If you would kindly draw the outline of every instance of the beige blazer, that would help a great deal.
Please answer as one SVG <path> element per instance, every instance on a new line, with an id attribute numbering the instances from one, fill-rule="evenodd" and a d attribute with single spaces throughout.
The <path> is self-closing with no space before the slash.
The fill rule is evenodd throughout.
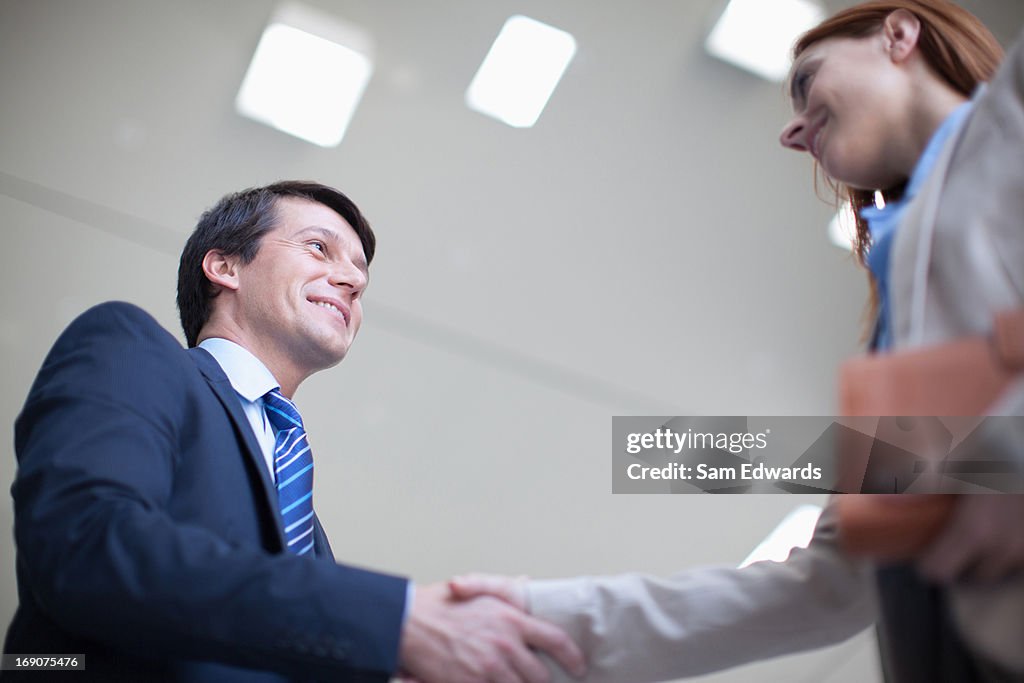
<path id="1" fill-rule="evenodd" d="M 837 549 L 834 509 L 826 508 L 808 548 L 794 551 L 785 563 L 761 562 L 742 569 L 700 567 L 664 579 L 632 574 L 529 582 L 531 611 L 564 627 L 589 657 L 590 683 L 642 683 L 696 675 L 760 659 L 839 642 L 874 623 L 876 609 L 871 567 L 848 559 Z M 994 311 L 1024 304 L 1024 40 L 1019 40 L 991 84 L 978 94 L 975 109 L 959 133 L 951 139 L 928 181 L 910 206 L 893 248 L 892 303 L 894 341 L 897 348 L 937 343 L 964 335 L 989 332 Z M 953 589 L 952 605 L 965 640 L 975 651 L 1015 671 L 1024 671 L 1024 577 L 993 586 Z M 997 413 L 1024 415 L 1024 384 L 1019 384 L 997 407 Z M 994 435 L 993 448 L 1007 449 L 1024 461 L 1024 435 Z M 570 680 L 553 668 L 554 681 Z"/>
<path id="2" fill-rule="evenodd" d="M 1023 33 L 989 86 L 976 95 L 975 109 L 953 142 L 944 149 L 934 171 L 909 209 L 892 248 L 892 317 L 895 347 L 902 348 L 939 343 L 963 336 L 991 333 L 994 315 L 1001 310 L 1024 306 L 1024 37 Z M 1024 576 L 995 585 L 959 586 L 950 591 L 950 604 L 964 640 L 978 653 L 1024 675 Z M 1017 461 L 1024 470 L 1024 420 L 998 422 L 998 431 L 990 428 L 984 447 L 986 453 Z M 991 410 L 995 414 L 1024 416 L 1024 380 L 1018 381 Z"/>

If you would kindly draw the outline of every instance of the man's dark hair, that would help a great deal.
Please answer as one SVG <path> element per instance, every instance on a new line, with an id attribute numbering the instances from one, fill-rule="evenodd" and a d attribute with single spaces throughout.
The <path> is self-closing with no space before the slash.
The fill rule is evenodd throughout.
<path id="1" fill-rule="evenodd" d="M 203 259 L 210 250 L 217 250 L 228 256 L 238 255 L 243 263 L 250 263 L 257 255 L 263 236 L 274 228 L 278 217 L 275 204 L 281 197 L 297 197 L 322 204 L 338 213 L 355 231 L 360 240 L 368 265 L 372 260 L 375 249 L 375 235 L 358 208 L 348 197 L 336 189 L 310 181 L 281 181 L 270 185 L 248 189 L 225 196 L 201 216 L 181 255 L 178 273 L 177 304 L 188 347 L 196 346 L 199 332 L 211 316 L 213 299 L 218 293 L 217 287 L 207 279 L 202 266 Z"/>

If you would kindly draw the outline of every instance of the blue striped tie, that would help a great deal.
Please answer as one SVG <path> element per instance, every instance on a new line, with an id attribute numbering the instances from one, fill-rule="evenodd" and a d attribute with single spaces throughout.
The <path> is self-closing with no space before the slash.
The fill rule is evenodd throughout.
<path id="1" fill-rule="evenodd" d="M 275 450 L 275 470 L 280 507 L 288 552 L 301 555 L 313 550 L 313 513 L 312 498 L 313 476 L 313 461 L 308 439 L 296 407 L 275 388 L 263 396 L 267 417 L 277 431 Z"/>

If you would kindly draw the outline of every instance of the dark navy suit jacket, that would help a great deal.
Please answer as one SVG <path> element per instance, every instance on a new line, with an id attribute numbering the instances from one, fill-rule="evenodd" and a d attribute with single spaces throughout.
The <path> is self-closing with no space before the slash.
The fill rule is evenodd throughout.
<path id="1" fill-rule="evenodd" d="M 3 649 L 12 654 L 85 653 L 87 672 L 71 674 L 76 680 L 257 681 L 305 680 L 386 681 L 396 668 L 407 581 L 335 563 L 321 525 L 316 522 L 316 558 L 286 554 L 276 495 L 261 452 L 233 389 L 215 359 L 200 348 L 187 351 L 143 310 L 125 303 L 105 303 L 86 312 L 66 329 L 47 357 L 14 428 L 18 470 L 13 487 L 19 604 Z M 25 673 L 37 682 L 39 672 Z"/>

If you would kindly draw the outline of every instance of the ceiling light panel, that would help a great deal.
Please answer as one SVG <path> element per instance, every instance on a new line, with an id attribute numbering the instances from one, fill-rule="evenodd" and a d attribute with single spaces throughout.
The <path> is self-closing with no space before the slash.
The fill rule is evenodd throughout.
<path id="1" fill-rule="evenodd" d="M 742 568 L 759 561 L 785 562 L 791 550 L 795 548 L 805 548 L 809 544 L 822 510 L 821 506 L 805 504 L 799 506 L 788 514 L 770 534 L 738 565 Z"/>
<path id="2" fill-rule="evenodd" d="M 769 80 L 780 82 L 787 76 L 790 67 L 792 46 L 801 34 L 820 23 L 825 17 L 825 12 L 819 4 L 810 0 L 730 0 L 723 13 L 706 40 L 705 49 L 712 55 Z"/>
<path id="3" fill-rule="evenodd" d="M 497 119 L 513 127 L 526 128 L 535 124 L 576 52 L 576 42 L 571 34 L 525 16 L 518 15 L 508 18 L 466 92 L 466 104 L 472 109 Z"/>
<path id="4" fill-rule="evenodd" d="M 236 109 L 242 115 L 322 147 L 335 147 L 342 140 L 372 73 L 372 41 L 366 32 L 336 17 L 297 3 L 285 3 L 276 10 L 263 33 L 236 100 Z"/>
<path id="5" fill-rule="evenodd" d="M 851 251 L 853 249 L 857 235 L 855 214 L 849 202 L 845 202 L 833 216 L 828 227 L 828 234 L 831 242 L 835 245 L 847 251 Z"/>
<path id="6" fill-rule="evenodd" d="M 849 202 L 844 202 L 829 223 L 828 230 L 829 237 L 833 244 L 848 251 L 855 248 L 857 233 L 856 219 L 853 208 Z M 876 208 L 883 209 L 886 205 L 884 197 L 880 191 L 874 191 L 874 203 Z"/>

